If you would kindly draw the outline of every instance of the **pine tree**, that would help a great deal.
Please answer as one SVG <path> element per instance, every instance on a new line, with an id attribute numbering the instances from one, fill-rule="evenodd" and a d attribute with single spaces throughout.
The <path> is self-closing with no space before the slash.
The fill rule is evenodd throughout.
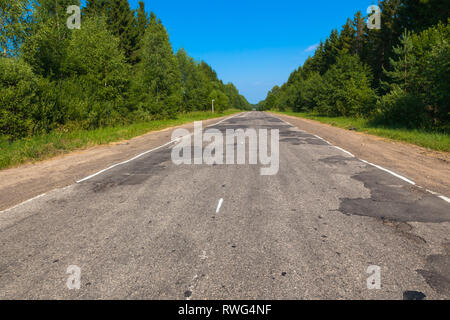
<path id="1" fill-rule="evenodd" d="M 136 45 L 137 33 L 135 27 L 135 18 L 133 12 L 130 8 L 128 0 L 111 0 L 111 7 L 109 12 L 108 10 L 108 24 L 112 33 L 120 39 L 120 47 L 125 54 L 125 56 L 129 62 L 132 62 L 132 55 L 136 49 Z"/>
<path id="2" fill-rule="evenodd" d="M 355 15 L 352 23 L 355 30 L 355 36 L 352 47 L 353 48 L 352 53 L 357 54 L 364 62 L 365 60 L 366 55 L 367 35 L 367 27 L 366 22 L 365 22 L 361 12 L 359 10 Z"/>
<path id="3" fill-rule="evenodd" d="M 86 4 L 84 8 L 83 9 L 83 14 L 87 16 L 92 17 L 102 15 L 106 12 L 106 8 L 109 0 L 86 0 Z"/>
<path id="4" fill-rule="evenodd" d="M 137 10 L 136 16 L 136 20 L 137 36 L 138 42 L 142 39 L 145 33 L 145 31 L 148 26 L 150 22 L 150 20 L 146 11 L 145 10 L 145 6 L 143 2 L 139 0 L 139 7 Z"/>
<path id="5" fill-rule="evenodd" d="M 416 66 L 416 58 L 413 52 L 414 48 L 410 31 L 405 30 L 403 34 L 400 38 L 400 45 L 394 47 L 393 49 L 394 55 L 398 58 L 395 60 L 394 58 L 390 58 L 390 64 L 393 70 L 391 71 L 384 70 L 385 74 L 390 78 L 391 82 L 390 87 L 397 85 L 401 87 L 405 94 L 407 93 L 410 83 L 417 73 Z"/>
<path id="6" fill-rule="evenodd" d="M 450 5 L 447 0 L 402 0 L 398 10 L 397 20 L 396 21 L 397 29 L 400 30 L 407 29 L 413 32 L 417 32 L 418 33 L 430 27 L 438 24 L 439 22 L 446 23 L 449 17 Z"/>
<path id="7" fill-rule="evenodd" d="M 340 50 L 340 43 L 338 31 L 334 29 L 326 40 L 324 44 L 323 56 L 324 62 L 324 68 L 321 72 L 326 72 L 335 62 Z"/>
<path id="8" fill-rule="evenodd" d="M 347 23 L 343 26 L 339 36 L 339 50 L 344 51 L 351 52 L 355 50 L 353 50 L 353 46 L 355 39 L 355 33 L 356 33 L 351 20 L 347 18 Z"/>
<path id="9" fill-rule="evenodd" d="M 402 30 L 399 30 L 396 21 L 400 4 L 402 0 L 384 0 L 380 2 L 381 14 L 381 30 L 374 29 L 368 30 L 368 50 L 367 61 L 374 73 L 374 87 L 380 87 L 381 82 L 386 80 L 383 70 L 389 68 L 389 59 L 392 55 L 392 48 L 397 42 L 398 37 L 401 35 Z"/>

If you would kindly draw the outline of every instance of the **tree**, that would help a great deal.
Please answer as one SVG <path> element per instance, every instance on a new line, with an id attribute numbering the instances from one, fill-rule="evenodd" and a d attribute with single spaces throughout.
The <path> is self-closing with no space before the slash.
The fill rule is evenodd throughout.
<path id="1" fill-rule="evenodd" d="M 8 138 L 13 139 L 25 136 L 32 132 L 32 119 L 31 117 L 33 106 L 36 102 L 36 90 L 37 80 L 30 66 L 26 64 L 23 60 L 15 58 L 0 58 L 0 135 L 6 135 Z"/>
<path id="2" fill-rule="evenodd" d="M 241 94 L 240 96 L 238 89 L 231 83 L 229 83 L 224 86 L 224 92 L 227 96 L 229 100 L 229 103 L 228 108 L 236 108 L 244 110 L 249 109 L 250 109 L 249 103 L 245 100 Z"/>
<path id="3" fill-rule="evenodd" d="M 340 41 L 338 31 L 334 29 L 335 30 L 332 30 L 330 35 L 326 40 L 324 44 L 324 50 L 323 54 L 324 62 L 324 69 L 320 71 L 324 72 L 323 73 L 327 71 L 330 66 L 334 64 L 339 53 L 341 47 L 340 45 Z"/>
<path id="4" fill-rule="evenodd" d="M 229 104 L 229 100 L 226 94 L 219 90 L 213 90 L 208 97 L 208 100 L 212 102 L 213 99 L 214 101 L 214 110 L 218 112 L 222 112 L 227 109 L 227 108 Z"/>
<path id="5" fill-rule="evenodd" d="M 183 104 L 183 111 L 203 110 L 207 110 L 209 104 L 208 97 L 210 92 L 206 77 L 202 73 L 198 64 L 190 57 L 189 57 L 184 49 L 180 49 L 176 55 L 181 75 L 182 82 Z"/>
<path id="6" fill-rule="evenodd" d="M 449 124 L 450 78 L 450 45 L 448 40 L 450 36 L 450 26 L 441 24 L 417 34 L 412 34 L 406 31 L 400 39 L 400 45 L 394 48 L 395 55 L 391 60 L 391 71 L 385 71 L 386 75 L 389 80 L 386 84 L 390 91 L 379 103 L 380 115 L 378 120 L 387 123 L 395 122 L 410 127 L 420 127 L 424 128 L 437 127 L 447 128 Z"/>
<path id="7" fill-rule="evenodd" d="M 356 33 L 354 28 L 353 23 L 350 19 L 347 19 L 347 23 L 343 26 L 339 36 L 339 40 L 340 42 L 339 46 L 339 50 L 344 50 L 348 52 L 350 52 L 354 51 L 353 47 L 355 40 L 355 33 Z"/>
<path id="8" fill-rule="evenodd" d="M 450 7 L 448 1 L 444 0 L 402 0 L 399 6 L 396 24 L 398 30 L 408 29 L 409 31 L 420 33 L 420 32 L 438 24 L 439 23 L 446 23 L 449 16 Z"/>
<path id="9" fill-rule="evenodd" d="M 5 57 L 9 57 L 17 55 L 20 47 L 27 33 L 30 23 L 30 0 L 0 0 L 0 42 L 1 54 Z"/>
<path id="10" fill-rule="evenodd" d="M 412 35 L 416 56 L 418 74 L 417 77 L 418 82 L 415 86 L 421 99 L 427 107 L 427 110 L 433 119 L 432 126 L 450 129 L 450 40 L 450 25 L 441 23 L 436 26 L 428 29 L 417 35 Z"/>
<path id="11" fill-rule="evenodd" d="M 182 101 L 181 75 L 176 58 L 173 53 L 169 38 L 165 28 L 156 16 L 152 13 L 150 23 L 145 33 L 142 43 L 142 47 L 139 53 L 140 62 L 135 66 L 136 76 L 134 90 L 134 95 L 139 107 L 147 111 L 155 117 L 173 117 L 180 109 Z"/>
<path id="12" fill-rule="evenodd" d="M 108 29 L 112 32 L 113 35 L 119 38 L 119 48 L 123 51 L 128 62 L 132 63 L 136 63 L 136 55 L 134 54 L 138 47 L 138 41 L 139 31 L 136 27 L 136 21 L 134 13 L 130 8 L 128 0 L 88 0 L 84 11 L 86 15 L 92 17 L 96 16 L 98 17 L 103 16 L 106 20 Z"/>
<path id="13" fill-rule="evenodd" d="M 80 120 L 87 121 L 87 126 L 96 127 L 118 122 L 126 117 L 129 111 L 124 99 L 128 89 L 129 79 L 129 69 L 123 53 L 119 48 L 120 42 L 118 38 L 114 37 L 107 28 L 103 17 L 97 18 L 87 18 L 83 20 L 83 27 L 79 30 L 75 30 L 68 44 L 67 53 L 63 66 L 66 76 L 64 102 L 66 106 L 69 120 Z"/>
<path id="14" fill-rule="evenodd" d="M 353 47 L 352 53 L 357 55 L 364 61 L 366 56 L 367 34 L 367 26 L 365 22 L 361 12 L 359 10 L 355 15 L 352 23 L 355 30 L 355 36 L 353 42 L 352 49 Z"/>
<path id="15" fill-rule="evenodd" d="M 87 0 L 82 12 L 81 29 L 70 30 L 66 24 L 69 14 L 65 11 L 70 5 L 79 4 L 78 0 L 0 0 L 0 139 L 12 140 L 56 129 L 89 128 L 127 123 L 134 121 L 148 121 L 158 118 L 176 117 L 178 113 L 197 110 L 210 110 L 212 97 L 216 100 L 216 110 L 222 111 L 230 107 L 246 108 L 249 104 L 233 84 L 225 84 L 217 78 L 217 73 L 205 62 L 197 63 L 182 49 L 174 56 L 166 29 L 153 13 L 148 16 L 142 0 L 136 10 L 131 10 L 127 0 Z"/>
<path id="16" fill-rule="evenodd" d="M 371 113 L 376 101 L 376 95 L 370 84 L 372 76 L 369 67 L 361 62 L 358 56 L 343 52 L 337 58 L 336 63 L 327 72 L 323 77 L 324 89 L 320 94 L 320 99 L 317 111 L 321 113 L 333 116 L 369 116 Z"/>
<path id="17" fill-rule="evenodd" d="M 140 1 L 139 2 L 139 7 L 137 10 L 136 18 L 136 22 L 137 36 L 138 42 L 142 39 L 148 26 L 150 22 L 150 20 L 146 11 L 145 10 L 145 6 L 144 2 Z"/>
<path id="18" fill-rule="evenodd" d="M 308 74 L 310 72 L 314 72 L 325 73 L 327 68 L 325 57 L 325 50 L 324 43 L 321 41 L 314 54 L 312 57 L 308 57 L 305 62 L 303 66 L 303 68 L 304 74 Z"/>
<path id="19" fill-rule="evenodd" d="M 62 0 L 58 1 L 50 0 L 41 0 L 35 7 L 34 18 L 30 33 L 22 47 L 23 57 L 28 64 L 30 64 L 36 74 L 41 75 L 52 80 L 61 80 L 64 76 L 61 69 L 71 31 L 66 26 L 66 20 L 68 16 L 65 9 L 72 4 L 72 0 Z"/>
<path id="20" fill-rule="evenodd" d="M 312 111 L 318 107 L 320 100 L 320 96 L 323 90 L 323 80 L 319 72 L 313 72 L 309 74 L 308 78 L 304 81 L 302 89 L 303 92 L 302 97 L 301 109 L 307 111 Z"/>
<path id="21" fill-rule="evenodd" d="M 273 109 L 317 112 L 333 116 L 347 116 L 368 117 L 377 122 L 420 128 L 440 128 L 448 131 L 450 115 L 450 60 L 448 18 L 448 1 L 438 0 L 379 0 L 381 11 L 381 29 L 368 29 L 361 12 L 356 13 L 352 21 L 348 20 L 339 33 L 334 29 L 322 44 L 322 41 L 312 57 L 308 57 L 302 67 L 294 71 L 281 87 L 274 87 L 259 105 L 262 109 Z M 381 97 L 376 97 L 381 92 Z"/>
<path id="22" fill-rule="evenodd" d="M 276 109 L 278 106 L 278 100 L 280 92 L 280 87 L 276 85 L 269 91 L 266 98 L 262 104 L 262 106 L 263 110 L 267 110 Z"/>
<path id="23" fill-rule="evenodd" d="M 379 88 L 381 82 L 386 80 L 383 70 L 389 68 L 389 59 L 392 55 L 392 49 L 402 32 L 398 27 L 396 22 L 398 15 L 398 11 L 401 0 L 385 0 L 380 1 L 381 15 L 381 30 L 374 29 L 368 30 L 368 41 L 367 46 L 368 50 L 368 54 L 365 62 L 371 67 L 374 75 L 374 86 Z"/>
<path id="24" fill-rule="evenodd" d="M 397 60 L 390 58 L 390 63 L 392 71 L 384 70 L 385 74 L 389 77 L 391 81 L 388 85 L 389 87 L 400 85 L 406 95 L 410 83 L 408 83 L 409 78 L 413 82 L 412 78 L 417 74 L 416 66 L 415 62 L 416 58 L 413 52 L 414 48 L 411 36 L 411 33 L 405 30 L 403 34 L 400 38 L 400 45 L 394 47 L 393 51 L 397 58 Z"/>

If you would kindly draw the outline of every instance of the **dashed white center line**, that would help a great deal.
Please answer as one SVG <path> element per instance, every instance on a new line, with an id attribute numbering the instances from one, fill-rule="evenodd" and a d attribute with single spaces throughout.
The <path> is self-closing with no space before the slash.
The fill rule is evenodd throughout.
<path id="1" fill-rule="evenodd" d="M 219 201 L 216 211 L 216 213 L 219 213 L 221 207 L 223 202 L 223 198 L 222 197 Z"/>

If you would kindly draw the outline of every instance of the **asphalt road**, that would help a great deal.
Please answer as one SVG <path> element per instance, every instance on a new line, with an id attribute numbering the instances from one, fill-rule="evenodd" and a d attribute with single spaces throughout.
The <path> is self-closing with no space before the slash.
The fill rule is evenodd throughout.
<path id="1" fill-rule="evenodd" d="M 227 120 L 213 127 L 223 132 L 227 129 L 266 128 L 280 130 L 280 166 L 278 174 L 271 176 L 260 176 L 260 165 L 174 165 L 171 160 L 171 144 L 99 174 L 88 180 L 50 193 L 9 210 L 0 213 L 0 299 L 402 299 L 406 291 L 422 292 L 429 299 L 450 299 L 450 203 L 387 172 L 363 162 L 321 140 L 265 113 L 249 112 Z M 372 265 L 380 266 L 381 289 L 367 289 L 367 268 Z M 66 284 L 69 275 L 65 272 L 71 264 L 81 269 L 81 288 L 69 290 Z M 220 198 L 222 203 L 216 214 Z"/>

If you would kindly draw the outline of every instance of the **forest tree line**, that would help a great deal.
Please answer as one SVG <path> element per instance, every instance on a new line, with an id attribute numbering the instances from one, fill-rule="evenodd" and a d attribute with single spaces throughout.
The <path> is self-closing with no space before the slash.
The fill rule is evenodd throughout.
<path id="1" fill-rule="evenodd" d="M 82 10 L 81 29 L 70 29 L 65 25 L 69 15 L 66 11 L 69 6 L 74 4 L 74 0 L 0 0 L 0 135 L 10 140 L 48 132 L 55 129 L 69 130 L 73 128 L 87 129 L 174 117 L 180 113 L 211 110 L 211 101 L 215 99 L 215 111 L 220 111 L 230 108 L 249 109 L 250 105 L 232 83 L 224 84 L 218 77 L 216 73 L 207 63 L 194 61 L 182 48 L 174 53 L 165 27 L 153 12 L 148 15 L 142 1 L 136 10 L 132 10 L 127 0 L 88 0 Z"/>
<path id="2" fill-rule="evenodd" d="M 366 22 L 367 18 L 359 11 L 344 24 L 341 30 L 332 30 L 327 39 L 319 44 L 313 56 L 308 58 L 302 66 L 295 70 L 281 87 L 276 86 L 269 91 L 265 100 L 259 103 L 259 108 L 265 110 L 270 109 L 284 111 L 307 112 L 329 116 L 364 117 L 376 124 L 427 130 L 431 129 L 450 132 L 450 31 L 449 23 L 450 3 L 445 0 L 384 0 L 379 2 L 381 13 L 381 29 L 369 29 Z"/>

